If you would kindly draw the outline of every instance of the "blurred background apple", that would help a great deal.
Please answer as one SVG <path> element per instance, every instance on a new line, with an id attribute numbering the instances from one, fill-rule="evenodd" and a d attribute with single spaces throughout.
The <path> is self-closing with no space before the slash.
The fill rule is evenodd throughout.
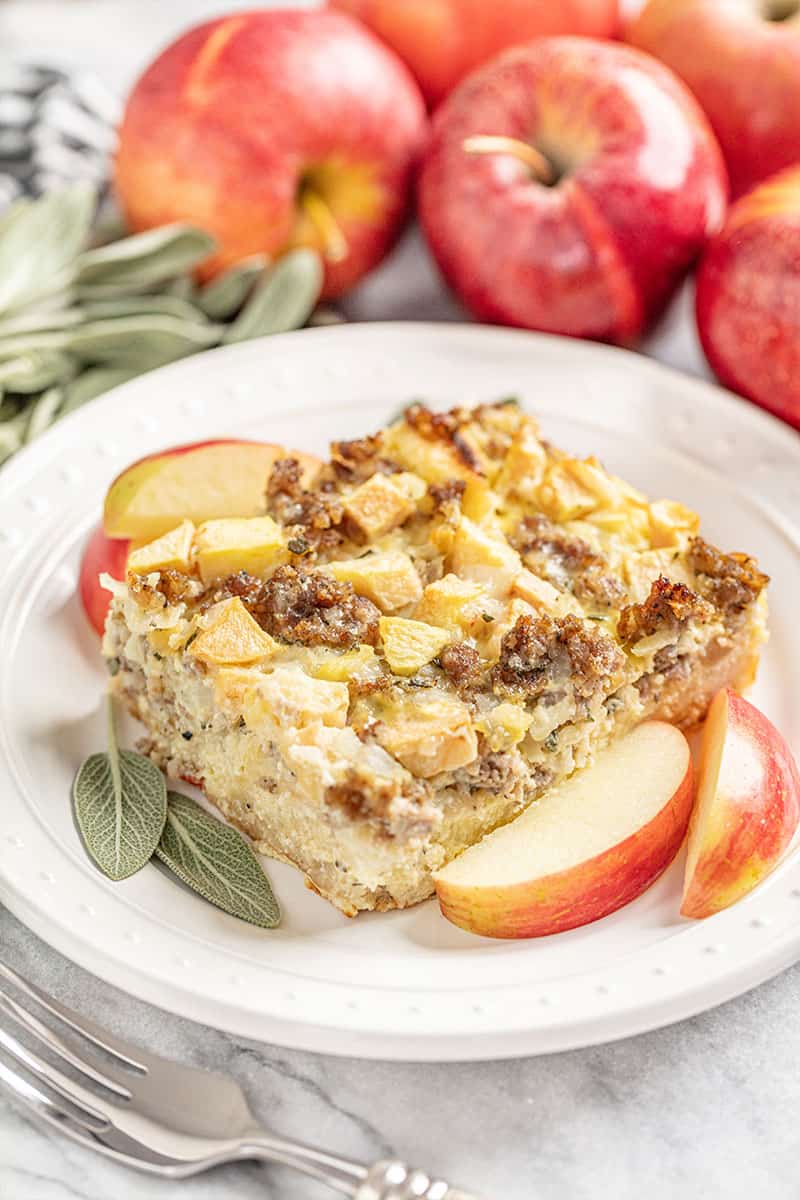
<path id="1" fill-rule="evenodd" d="M 800 0 L 650 0 L 625 35 L 632 43 L 662 59 L 689 85 L 709 118 L 727 160 L 734 195 L 738 196 L 759 180 L 800 159 Z"/>
<path id="2" fill-rule="evenodd" d="M 240 13 L 193 28 L 168 47 L 149 67 L 132 90 L 122 122 L 116 168 L 116 190 L 129 223 L 136 231 L 182 219 L 202 227 L 217 239 L 219 247 L 207 274 L 259 252 L 275 256 L 299 244 L 320 249 L 326 261 L 325 297 L 341 294 L 381 260 L 396 238 L 406 215 L 412 169 L 426 133 L 425 106 L 416 84 L 402 61 L 358 22 L 338 12 L 287 10 Z"/>
<path id="3" fill-rule="evenodd" d="M 697 284 L 697 323 L 707 360 L 723 383 L 800 428 L 800 168 L 795 166 L 760 185 L 731 208 L 723 231 L 709 243 L 699 270 Z"/>
<path id="4" fill-rule="evenodd" d="M 403 58 L 416 77 L 429 104 L 433 107 L 470 71 L 509 46 L 547 35 L 570 34 L 611 37 L 618 31 L 620 3 L 616 0 L 504 0 L 496 4 L 483 0 L 327 0 L 331 6 L 360 18 Z"/>
<path id="5" fill-rule="evenodd" d="M 468 77 L 437 111 L 419 186 L 419 214 L 430 246 L 446 279 L 478 319 L 552 332 L 629 343 L 657 316 L 708 237 L 723 224 L 728 181 L 719 150 L 702 112 L 685 87 L 662 64 L 628 47 L 586 38 L 552 38 L 512 49 Z"/>

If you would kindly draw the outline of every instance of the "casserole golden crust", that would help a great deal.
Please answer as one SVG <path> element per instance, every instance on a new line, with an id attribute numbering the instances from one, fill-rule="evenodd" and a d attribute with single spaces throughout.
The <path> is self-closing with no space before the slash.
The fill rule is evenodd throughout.
<path id="1" fill-rule="evenodd" d="M 103 648 L 115 671 L 113 685 L 147 730 L 146 750 L 170 774 L 200 783 L 221 812 L 251 836 L 260 851 L 297 865 L 312 887 L 346 913 L 411 905 L 432 894 L 431 872 L 536 799 L 546 787 L 587 764 L 596 750 L 649 715 L 693 726 L 720 686 L 746 687 L 753 679 L 765 630 L 767 579 L 748 556 L 723 554 L 700 537 L 698 517 L 676 501 L 649 499 L 591 459 L 574 459 L 543 441 L 535 421 L 511 403 L 433 413 L 417 404 L 380 434 L 334 445 L 312 484 L 304 486 L 294 459 L 279 460 L 266 481 L 263 517 L 183 525 L 131 556 L 127 583 L 116 585 Z"/>

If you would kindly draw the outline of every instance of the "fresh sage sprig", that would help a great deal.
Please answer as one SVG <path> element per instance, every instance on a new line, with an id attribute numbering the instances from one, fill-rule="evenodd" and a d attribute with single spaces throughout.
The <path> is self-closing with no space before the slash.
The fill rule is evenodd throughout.
<path id="1" fill-rule="evenodd" d="M 207 233 L 184 224 L 174 224 L 92 247 L 87 246 L 96 206 L 93 190 L 82 184 L 13 205 L 0 219 L 0 463 L 67 412 L 125 380 L 208 347 L 299 328 L 311 318 L 320 294 L 324 272 L 319 255 L 308 249 L 293 250 L 272 266 L 262 255 L 246 259 L 201 287 L 192 272 L 215 248 Z"/>
<path id="2" fill-rule="evenodd" d="M 114 718 L 113 701 L 108 700 L 108 750 L 88 757 L 77 771 L 73 786 L 73 802 L 76 821 L 88 854 L 106 876 L 115 881 L 130 877 L 147 864 L 155 853 L 167 819 L 166 785 L 162 773 L 148 758 L 134 752 L 119 749 Z"/>
<path id="3" fill-rule="evenodd" d="M 275 928 L 280 920 L 280 909 L 267 877 L 249 843 L 237 831 L 209 814 L 189 796 L 167 791 L 163 774 L 147 757 L 118 747 L 112 699 L 108 701 L 108 751 L 91 755 L 81 764 L 73 783 L 73 801 L 76 823 L 89 856 L 107 877 L 117 882 L 140 871 L 154 856 L 189 888 L 228 914 L 264 928 Z"/>
<path id="4" fill-rule="evenodd" d="M 280 922 L 280 909 L 269 882 L 253 850 L 237 831 L 209 814 L 191 798 L 179 793 L 169 792 L 166 823 L 155 855 L 185 884 L 215 906 L 229 914 L 261 927 L 274 929 Z"/>

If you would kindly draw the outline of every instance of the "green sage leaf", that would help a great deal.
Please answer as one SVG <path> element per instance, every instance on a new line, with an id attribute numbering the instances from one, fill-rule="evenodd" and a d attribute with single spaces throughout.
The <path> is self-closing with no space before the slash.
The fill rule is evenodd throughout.
<path id="1" fill-rule="evenodd" d="M 7 391 L 28 394 L 33 394 L 60 383 L 65 383 L 74 377 L 77 371 L 77 365 L 74 359 L 59 350 L 34 350 L 7 360 L 0 360 L 0 386 Z"/>
<path id="2" fill-rule="evenodd" d="M 84 362 L 107 363 L 141 372 L 149 370 L 216 344 L 220 337 L 219 329 L 206 323 L 201 324 L 159 314 L 143 314 L 129 317 L 112 318 L 90 322 L 62 334 L 64 346 Z"/>
<path id="3" fill-rule="evenodd" d="M 196 302 L 206 315 L 214 320 L 225 320 L 237 313 L 251 291 L 256 281 L 266 268 L 268 261 L 267 256 L 259 255 L 242 261 L 214 279 L 201 289 Z"/>
<path id="4" fill-rule="evenodd" d="M 73 262 L 85 242 L 97 201 L 93 189 L 86 184 L 78 184 L 65 189 L 51 192 L 36 201 L 26 205 L 16 206 L 0 227 L 0 313 L 6 313 L 62 288 L 71 278 Z"/>
<path id="5" fill-rule="evenodd" d="M 206 316 L 200 308 L 183 299 L 171 294 L 163 293 L 128 295 L 105 299 L 87 300 L 82 303 L 80 309 L 84 320 L 88 321 L 144 314 L 164 315 L 195 322 L 201 325 L 206 324 Z M 3 329 L 0 325 L 0 336 Z"/>
<path id="6" fill-rule="evenodd" d="M 64 399 L 64 390 L 60 387 L 51 387 L 38 396 L 28 410 L 29 417 L 24 434 L 24 443 L 26 444 L 33 440 L 46 430 L 54 422 L 58 415 L 60 407 Z"/>
<path id="7" fill-rule="evenodd" d="M 77 771 L 73 786 L 73 800 L 76 822 L 90 857 L 108 878 L 117 881 L 127 878 L 139 871 L 152 858 L 164 828 L 167 811 L 165 779 L 159 769 L 148 758 L 130 751 L 119 750 L 115 732 L 112 701 L 108 701 L 108 752 L 90 755 Z"/>
<path id="8" fill-rule="evenodd" d="M 85 252 L 77 259 L 76 272 L 78 285 L 109 286 L 131 285 L 137 290 L 162 282 L 191 269 L 210 255 L 216 245 L 214 239 L 201 230 L 186 224 L 176 223 L 147 231 Z"/>
<path id="9" fill-rule="evenodd" d="M 249 300 L 237 318 L 227 329 L 222 342 L 230 344 L 260 336 L 284 332 L 301 327 L 314 309 L 322 287 L 324 272 L 320 256 L 310 249 L 298 249 L 285 255 L 254 290 Z"/>
<path id="10" fill-rule="evenodd" d="M 73 411 L 92 399 L 137 376 L 139 372 L 134 369 L 109 366 L 88 367 L 78 377 L 68 384 L 65 390 L 65 398 L 58 416 L 63 416 Z"/>
<path id="11" fill-rule="evenodd" d="M 166 822 L 156 853 L 157 857 L 189 887 L 211 903 L 229 914 L 263 928 L 275 928 L 280 920 L 280 909 L 269 882 L 256 855 L 246 840 L 234 829 L 209 814 L 192 799 L 179 793 L 169 792 Z"/>
<path id="12" fill-rule="evenodd" d="M 53 307 L 43 311 L 33 308 L 0 320 L 0 346 L 3 339 L 29 334 L 62 330 L 81 323 L 86 317 L 78 307 L 57 309 Z"/>

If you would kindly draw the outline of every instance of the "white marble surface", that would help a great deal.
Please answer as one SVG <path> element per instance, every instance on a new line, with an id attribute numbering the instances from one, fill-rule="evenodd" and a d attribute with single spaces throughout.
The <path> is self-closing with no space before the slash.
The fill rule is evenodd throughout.
<path id="1" fill-rule="evenodd" d="M 332 1059 L 256 1045 L 172 1017 L 123 995 L 63 960 L 6 913 L 0 912 L 0 944 L 4 959 L 81 1011 L 166 1056 L 231 1073 L 244 1085 L 258 1113 L 278 1131 L 366 1159 L 397 1152 L 498 1200 L 636 1200 L 715 1199 L 740 1200 L 768 1192 L 772 1200 L 797 1200 L 800 1174 L 796 1160 L 800 1028 L 795 1017 L 800 990 L 800 966 L 732 1003 L 678 1026 L 624 1042 L 546 1058 L 471 1065 L 399 1065 Z M 120 1169 L 30 1124 L 0 1098 L 0 1200 L 229 1200 L 315 1200 L 331 1193 L 299 1177 L 247 1164 L 190 1182 L 165 1184 Z M 0 45 L 4 51 L 87 63 L 120 87 L 158 47 L 188 21 L 238 5 L 222 0 L 7 0 L 0 4 Z M 412 231 L 388 264 L 347 302 L 351 318 L 459 318 L 458 307 L 445 297 Z M 645 350 L 687 371 L 704 371 L 690 319 L 690 295 L 685 291 Z"/>

